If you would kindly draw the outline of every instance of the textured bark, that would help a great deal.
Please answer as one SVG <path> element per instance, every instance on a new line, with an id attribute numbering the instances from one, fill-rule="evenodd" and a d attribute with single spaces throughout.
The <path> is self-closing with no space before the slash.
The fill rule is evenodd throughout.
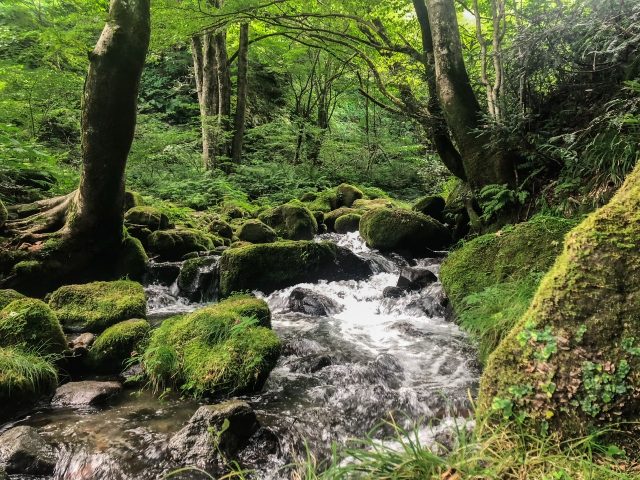
<path id="1" fill-rule="evenodd" d="M 482 111 L 472 89 L 464 63 L 454 0 L 427 0 L 427 8 L 433 46 L 437 93 L 444 116 L 460 153 L 468 181 L 474 187 L 480 187 L 490 184 L 504 184 L 515 185 L 515 156 L 512 152 L 504 151 L 495 144 L 490 134 L 482 131 L 481 117 Z"/>
<path id="2" fill-rule="evenodd" d="M 232 145 L 232 158 L 235 163 L 240 163 L 242 158 L 242 152 L 244 137 L 248 87 L 248 54 L 249 32 L 249 24 L 242 24 L 240 27 L 240 37 L 238 57 L 237 92 L 236 110 L 234 124 L 234 135 Z"/>

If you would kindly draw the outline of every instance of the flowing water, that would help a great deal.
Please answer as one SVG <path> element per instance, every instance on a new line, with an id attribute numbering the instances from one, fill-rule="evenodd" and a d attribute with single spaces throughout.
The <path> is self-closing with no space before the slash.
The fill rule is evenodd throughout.
<path id="1" fill-rule="evenodd" d="M 342 443 L 351 438 L 363 437 L 383 421 L 392 418 L 404 428 L 417 428 L 425 442 L 468 412 L 468 392 L 475 390 L 479 373 L 474 352 L 465 336 L 454 323 L 445 320 L 444 296 L 440 282 L 398 298 L 383 298 L 384 288 L 396 284 L 400 270 L 408 262 L 398 256 L 385 256 L 366 248 L 358 234 L 323 235 L 322 239 L 334 241 L 368 260 L 376 273 L 363 281 L 320 282 L 299 285 L 262 296 L 270 305 L 273 315 L 273 327 L 285 344 L 283 355 L 262 392 L 246 399 L 252 404 L 263 427 L 260 434 L 242 454 L 243 462 L 256 470 L 256 479 L 288 478 L 282 469 L 299 452 L 306 441 L 313 452 L 321 458 L 329 453 L 332 442 Z M 156 479 L 175 466 L 169 462 L 166 447 L 168 439 L 184 425 L 197 408 L 196 402 L 172 397 L 158 399 L 149 394 L 130 391 L 104 409 L 73 410 L 43 408 L 17 423 L 35 426 L 48 441 L 58 446 L 59 458 L 54 479 Z M 155 283 L 147 287 L 150 319 L 156 323 L 173 314 L 191 311 L 203 305 L 182 298 L 177 285 L 165 286 Z M 313 291 L 331 300 L 335 307 L 329 316 L 314 316 L 289 311 L 289 297 L 293 289 L 301 287 Z M 438 273 L 439 259 L 419 259 L 416 264 Z M 375 436 L 382 441 L 391 432 L 389 427 L 377 429 Z M 161 268 L 175 268 L 166 264 Z"/>

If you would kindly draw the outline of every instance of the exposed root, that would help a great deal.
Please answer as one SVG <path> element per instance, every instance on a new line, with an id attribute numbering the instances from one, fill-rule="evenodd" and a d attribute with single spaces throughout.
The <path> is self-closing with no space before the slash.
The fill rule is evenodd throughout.
<path id="1" fill-rule="evenodd" d="M 48 234 L 62 230 L 66 226 L 67 213 L 75 197 L 75 191 L 64 196 L 38 202 L 28 205 L 27 208 L 32 214 L 24 218 L 7 222 L 6 229 L 13 238 L 11 244 L 18 245 L 24 243 L 33 243 L 47 238 Z M 14 206 L 14 211 L 17 211 Z"/>

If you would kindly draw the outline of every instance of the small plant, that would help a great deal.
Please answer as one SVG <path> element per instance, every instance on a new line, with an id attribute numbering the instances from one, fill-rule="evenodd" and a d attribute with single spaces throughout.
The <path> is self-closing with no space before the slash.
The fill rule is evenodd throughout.
<path id="1" fill-rule="evenodd" d="M 595 417 L 603 411 L 610 404 L 615 400 L 616 396 L 625 394 L 628 390 L 626 379 L 631 369 L 627 361 L 623 359 L 619 362 L 617 366 L 611 362 L 597 363 L 587 361 L 582 364 L 582 380 L 585 393 L 583 397 L 580 401 L 580 406 L 585 413 L 593 417 Z"/>
<path id="2" fill-rule="evenodd" d="M 518 335 L 518 341 L 522 347 L 529 345 L 535 347 L 534 358 L 540 361 L 546 361 L 550 359 L 552 355 L 556 353 L 558 349 L 557 339 L 553 333 L 552 327 L 548 326 L 543 330 L 537 330 L 534 323 L 527 323 L 522 331 Z"/>
<path id="3" fill-rule="evenodd" d="M 494 184 L 485 186 L 480 192 L 479 197 L 479 202 L 483 212 L 482 218 L 485 222 L 489 221 L 508 208 L 516 206 L 524 205 L 529 196 L 529 191 L 518 189 L 512 189 L 506 184 L 500 185 Z"/>

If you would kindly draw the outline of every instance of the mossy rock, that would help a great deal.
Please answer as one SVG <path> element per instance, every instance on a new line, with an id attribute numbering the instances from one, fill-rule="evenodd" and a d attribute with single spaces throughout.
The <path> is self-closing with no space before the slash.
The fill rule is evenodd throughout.
<path id="1" fill-rule="evenodd" d="M 431 217 L 441 222 L 444 222 L 444 212 L 446 205 L 445 199 L 440 196 L 426 196 L 419 199 L 413 204 L 412 209 L 423 214 Z"/>
<path id="2" fill-rule="evenodd" d="M 108 328 L 96 339 L 89 352 L 88 359 L 88 366 L 93 370 L 100 373 L 119 373 L 126 367 L 125 362 L 131 358 L 131 354 L 135 351 L 151 330 L 149 323 L 145 320 L 141 319 L 131 319 L 116 324 Z"/>
<path id="3" fill-rule="evenodd" d="M 259 244 L 260 243 L 269 243 L 274 242 L 277 238 L 277 233 L 269 226 L 260 220 L 256 219 L 245 221 L 238 231 L 238 238 L 242 241 Z"/>
<path id="4" fill-rule="evenodd" d="M 40 300 L 29 298 L 21 298 L 10 303 L 0 311 L 0 347 L 7 347 L 15 346 L 24 349 L 36 351 L 42 354 L 60 354 L 67 349 L 67 342 L 57 317 L 48 305 Z"/>
<path id="5" fill-rule="evenodd" d="M 0 199 L 0 230 L 3 228 L 6 223 L 8 219 L 8 213 L 7 209 L 2 201 Z"/>
<path id="6" fill-rule="evenodd" d="M 482 377 L 478 405 L 480 415 L 495 414 L 502 416 L 518 415 L 528 429 L 549 431 L 566 439 L 580 438 L 594 431 L 610 430 L 605 441 L 614 441 L 624 448 L 631 459 L 640 455 L 637 439 L 640 414 L 640 247 L 640 167 L 636 167 L 620 190 L 607 205 L 592 214 L 566 236 L 563 251 L 542 281 L 529 309 L 490 357 Z"/>
<path id="7" fill-rule="evenodd" d="M 346 215 L 340 216 L 335 222 L 334 228 L 337 233 L 342 234 L 358 231 L 361 218 L 361 215 L 352 213 Z"/>
<path id="8" fill-rule="evenodd" d="M 307 192 L 300 196 L 299 198 L 301 202 L 306 202 L 304 203 L 312 202 L 317 199 L 318 195 L 317 193 L 313 192 Z"/>
<path id="9" fill-rule="evenodd" d="M 308 209 L 312 211 L 321 211 L 326 213 L 338 208 L 338 201 L 337 194 L 335 189 L 330 189 L 317 193 L 314 200 L 305 202 Z"/>
<path id="10" fill-rule="evenodd" d="M 350 208 L 346 207 L 342 207 L 325 214 L 324 222 L 329 232 L 335 232 L 335 224 L 336 220 L 342 216 L 350 214 L 356 214 L 360 211 Z"/>
<path id="11" fill-rule="evenodd" d="M 150 253 L 157 255 L 164 260 L 173 261 L 180 260 L 186 255 L 193 252 L 205 252 L 213 250 L 216 247 L 224 244 L 223 240 L 194 229 L 173 229 L 169 230 L 162 230 L 154 232 L 148 237 L 148 249 Z"/>
<path id="12" fill-rule="evenodd" d="M 527 276 L 531 273 L 546 273 L 561 252 L 565 235 L 576 225 L 575 221 L 557 217 L 538 215 L 526 222 L 507 227 L 496 233 L 487 234 L 465 242 L 451 253 L 443 263 L 440 274 L 442 283 L 455 309 L 461 308 L 463 299 L 472 294 L 478 293 L 490 286 L 508 281 L 518 280 Z"/>
<path id="13" fill-rule="evenodd" d="M 14 290 L 10 289 L 0 289 L 0 311 L 9 304 L 15 300 L 21 299 L 26 297 L 24 295 Z"/>
<path id="14" fill-rule="evenodd" d="M 414 255 L 426 254 L 431 250 L 440 250 L 447 247 L 451 241 L 450 232 L 438 221 L 420 213 L 402 209 L 388 209 L 384 208 L 369 211 L 364 213 L 360 221 L 360 234 L 370 247 L 384 251 L 407 251 Z"/>
<path id="15" fill-rule="evenodd" d="M 336 188 L 337 202 L 337 207 L 351 207 L 356 200 L 362 199 L 364 195 L 362 191 L 356 187 L 345 183 L 343 183 Z"/>
<path id="16" fill-rule="evenodd" d="M 149 378 L 158 391 L 168 387 L 174 387 L 185 393 L 198 397 L 205 395 L 235 395 L 254 392 L 261 389 L 270 372 L 275 366 L 280 354 L 281 342 L 277 336 L 270 328 L 270 313 L 267 304 L 262 300 L 247 296 L 237 296 L 215 305 L 198 310 L 190 314 L 169 319 L 153 332 L 143 356 L 143 365 Z"/>
<path id="17" fill-rule="evenodd" d="M 63 286 L 52 294 L 48 303 L 57 315 L 64 328 L 72 331 L 79 332 L 83 331 L 95 333 L 100 333 L 109 327 L 122 321 L 134 318 L 146 318 L 146 297 L 143 287 L 138 283 L 126 280 L 110 282 L 96 282 L 85 284 Z"/>
<path id="18" fill-rule="evenodd" d="M 274 229 L 278 236 L 291 240 L 311 240 L 318 232 L 318 224 L 312 212 L 300 202 L 294 201 L 269 210 L 259 216 L 260 220 Z"/>
<path id="19" fill-rule="evenodd" d="M 168 216 L 156 208 L 149 206 L 139 206 L 129 209 L 125 214 L 124 220 L 126 226 L 134 226 L 147 228 L 152 231 L 169 229 L 171 225 Z"/>
<path id="20" fill-rule="evenodd" d="M 141 240 L 126 234 L 122 244 L 122 250 L 117 263 L 115 278 L 121 278 L 125 277 L 137 281 L 142 281 L 147 269 L 149 259 L 143 246 Z"/>
<path id="21" fill-rule="evenodd" d="M 386 198 L 379 198 L 375 199 L 363 199 L 357 200 L 353 203 L 352 207 L 357 210 L 364 211 L 376 209 L 381 208 L 396 208 L 398 207 L 397 203 L 390 199 Z"/>
<path id="22" fill-rule="evenodd" d="M 214 218 L 209 225 L 208 229 L 210 233 L 218 236 L 223 238 L 230 239 L 233 237 L 233 227 L 229 223 L 225 221 L 220 218 Z"/>
<path id="23" fill-rule="evenodd" d="M 58 383 L 57 369 L 49 360 L 33 353 L 28 353 L 16 347 L 0 348 L 0 406 L 0 420 L 8 420 L 13 413 L 22 408 L 28 407 L 41 398 L 53 394 Z"/>
<path id="24" fill-rule="evenodd" d="M 140 193 L 134 191 L 126 190 L 125 193 L 124 208 L 125 212 L 135 207 L 139 207 L 144 205 L 144 201 Z"/>
<path id="25" fill-rule="evenodd" d="M 219 266 L 220 272 L 220 293 L 223 298 L 235 292 L 258 290 L 268 292 L 291 285 L 320 278 L 325 271 L 334 267 L 337 251 L 336 246 L 328 242 L 297 241 L 284 241 L 282 242 L 247 246 L 231 249 L 224 252 L 221 258 Z"/>

